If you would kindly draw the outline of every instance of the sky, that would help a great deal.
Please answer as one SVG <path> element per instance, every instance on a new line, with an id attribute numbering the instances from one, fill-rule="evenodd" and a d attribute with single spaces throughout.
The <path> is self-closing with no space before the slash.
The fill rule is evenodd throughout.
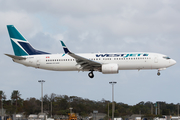
<path id="1" fill-rule="evenodd" d="M 180 103 L 179 89 L 180 81 L 179 77 L 180 69 L 179 61 L 180 43 L 180 1 L 178 0 L 125 0 L 37 0 L 0 0 L 0 38 L 1 42 L 0 47 L 0 90 L 4 91 L 9 100 L 13 90 L 20 90 L 21 98 L 26 99 L 32 97 L 40 99 L 41 95 L 41 85 L 37 80 L 45 80 L 43 87 L 43 94 L 49 94 L 53 93 L 60 95 L 76 96 L 92 100 L 99 101 L 103 99 L 111 101 L 112 99 L 112 85 L 109 84 L 110 81 L 116 81 L 117 83 L 114 87 L 114 100 L 117 102 L 122 102 L 130 105 L 134 105 L 142 101 L 146 102 L 150 101 L 154 103 L 157 101 L 162 101 L 168 103 L 173 103 L 175 104 Z M 88 76 L 88 72 L 76 72 L 50 71 L 26 67 L 20 64 L 12 62 L 12 59 L 4 55 L 5 53 L 10 54 L 14 54 L 7 30 L 6 25 L 14 25 L 31 44 L 34 48 L 51 53 L 64 53 L 59 40 L 63 40 L 70 50 L 75 53 L 116 52 L 151 52 L 164 54 L 177 61 L 176 65 L 161 71 L 161 76 L 157 76 L 157 70 L 123 70 L 119 71 L 119 74 L 103 74 L 99 72 L 94 72 L 95 77 L 91 80 Z"/>

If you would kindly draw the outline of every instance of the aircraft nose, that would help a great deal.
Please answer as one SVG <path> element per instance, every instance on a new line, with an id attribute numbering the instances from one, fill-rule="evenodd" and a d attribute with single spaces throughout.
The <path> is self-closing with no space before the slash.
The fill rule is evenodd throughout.
<path id="1" fill-rule="evenodd" d="M 169 62 L 173 65 L 176 64 L 176 61 L 172 59 L 171 58 L 171 62 Z"/>

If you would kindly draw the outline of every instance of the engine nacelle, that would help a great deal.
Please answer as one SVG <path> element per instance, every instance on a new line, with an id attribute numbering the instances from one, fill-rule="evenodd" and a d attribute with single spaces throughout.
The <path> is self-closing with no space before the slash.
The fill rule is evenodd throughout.
<path id="1" fill-rule="evenodd" d="M 114 74 L 118 73 L 118 64 L 108 63 L 110 64 L 103 64 L 102 67 L 102 73 L 105 74 Z"/>

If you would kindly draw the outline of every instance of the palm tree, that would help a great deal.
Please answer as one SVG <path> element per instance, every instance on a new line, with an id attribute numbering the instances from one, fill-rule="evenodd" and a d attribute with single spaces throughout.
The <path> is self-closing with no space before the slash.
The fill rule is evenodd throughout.
<path id="1" fill-rule="evenodd" d="M 1 108 L 3 111 L 3 100 L 7 99 L 6 98 L 6 96 L 3 91 L 0 91 L 0 100 L 2 101 L 1 104 Z"/>
<path id="2" fill-rule="evenodd" d="M 17 101 L 21 99 L 20 97 L 21 95 L 19 91 L 18 90 L 14 90 L 12 93 L 11 98 L 13 101 L 16 101 L 16 112 L 17 110 Z"/>
<path id="3" fill-rule="evenodd" d="M 4 99 L 5 101 L 6 97 L 6 96 L 3 91 L 0 91 L 0 100 Z"/>

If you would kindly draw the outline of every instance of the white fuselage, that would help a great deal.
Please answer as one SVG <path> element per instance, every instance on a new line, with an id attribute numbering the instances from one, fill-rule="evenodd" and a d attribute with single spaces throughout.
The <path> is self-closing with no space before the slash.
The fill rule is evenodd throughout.
<path id="1" fill-rule="evenodd" d="M 153 53 L 132 52 L 128 53 L 96 53 L 80 54 L 76 54 L 78 55 L 91 60 L 104 64 L 114 63 L 118 65 L 118 70 L 132 70 L 151 69 L 155 69 L 162 70 L 175 64 L 176 62 L 175 60 L 171 59 L 170 58 L 166 59 L 167 56 L 162 54 L 154 53 Z M 75 59 L 67 54 L 47 54 L 43 55 L 36 55 L 22 56 L 27 58 L 25 60 L 21 60 L 13 59 L 15 63 L 16 62 L 27 66 L 38 68 L 47 70 L 62 71 L 90 71 L 87 69 L 82 69 L 80 65 L 78 65 Z"/>

